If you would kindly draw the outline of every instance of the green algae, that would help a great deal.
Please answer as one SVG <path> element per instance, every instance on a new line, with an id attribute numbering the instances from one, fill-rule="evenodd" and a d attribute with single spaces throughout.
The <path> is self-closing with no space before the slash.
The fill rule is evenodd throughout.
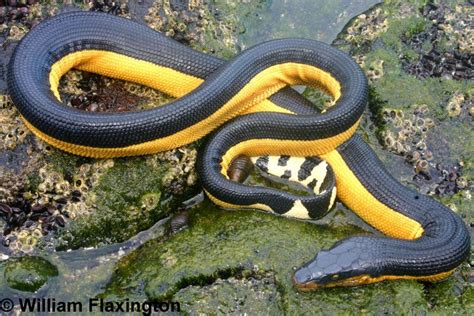
<path id="1" fill-rule="evenodd" d="M 132 293 L 145 282 L 144 292 L 151 299 L 169 298 L 186 285 L 205 285 L 222 276 L 244 274 L 242 271 L 276 271 L 280 273 L 279 282 L 291 287 L 291 267 L 300 264 L 309 259 L 322 247 L 327 247 L 333 242 L 346 234 L 360 232 L 359 228 L 348 226 L 333 232 L 327 225 L 316 226 L 311 224 L 253 211 L 218 211 L 210 202 L 206 202 L 190 212 L 190 229 L 177 234 L 167 241 L 154 240 L 122 260 L 106 293 Z M 279 257 L 279 260 L 268 260 L 272 257 Z"/>
<path id="2" fill-rule="evenodd" d="M 175 235 L 167 240 L 152 240 L 119 261 L 111 281 L 102 296 L 111 299 L 131 297 L 135 299 L 161 301 L 165 299 L 181 301 L 186 314 L 197 314 L 215 311 L 246 313 L 258 312 L 261 305 L 270 300 L 268 310 L 296 314 L 306 313 L 327 314 L 353 313 L 359 311 L 364 314 L 395 313 L 408 314 L 455 309 L 461 305 L 471 293 L 469 284 L 460 272 L 445 282 L 429 285 L 428 295 L 423 284 L 412 281 L 388 282 L 348 289 L 326 289 L 310 293 L 299 293 L 293 288 L 291 279 L 294 269 L 313 257 L 316 252 L 331 245 L 344 237 L 362 232 L 362 230 L 347 223 L 336 229 L 334 224 L 312 223 L 288 219 L 260 212 L 217 210 L 207 202 L 191 211 L 190 228 Z M 454 286 L 461 287 L 461 292 L 443 291 Z M 443 305 L 446 300 L 450 301 L 449 308 Z"/>
<path id="3" fill-rule="evenodd" d="M 96 246 L 100 244 L 120 242 L 130 238 L 137 233 L 152 226 L 155 222 L 162 218 L 170 211 L 172 198 L 162 196 L 162 179 L 164 174 L 168 169 L 166 163 L 156 168 L 148 164 L 146 158 L 132 158 L 130 159 L 119 159 L 115 161 L 114 166 L 101 177 L 98 184 L 90 194 L 93 201 L 94 210 L 88 216 L 82 217 L 71 223 L 67 231 L 63 233 L 58 249 Z"/>
<path id="4" fill-rule="evenodd" d="M 251 274 L 246 278 L 237 278 L 233 277 L 218 280 L 211 285 L 199 286 L 190 286 L 179 291 L 174 297 L 187 310 L 195 310 L 207 315 L 219 313 L 222 314 L 236 314 L 245 311 L 249 314 L 255 315 L 259 314 L 274 315 L 281 313 L 282 299 L 278 290 L 274 285 L 275 281 L 274 276 L 270 273 Z M 234 300 L 228 300 L 231 296 Z"/>
<path id="5" fill-rule="evenodd" d="M 230 20 L 237 25 L 239 44 L 243 48 L 260 43 L 266 40 L 289 37 L 307 37 L 330 43 L 354 14 L 361 13 L 381 1 L 374 0 L 368 1 L 347 1 L 343 0 L 327 1 L 302 0 L 292 1 L 232 1 L 214 0 L 209 2 L 213 13 L 221 16 L 224 21 Z"/>
<path id="6" fill-rule="evenodd" d="M 10 288 L 26 292 L 35 292 L 45 285 L 49 279 L 58 275 L 58 271 L 56 267 L 46 260 L 39 257 L 21 257 L 8 260 L 5 266 L 3 274 L 7 284 Z"/>

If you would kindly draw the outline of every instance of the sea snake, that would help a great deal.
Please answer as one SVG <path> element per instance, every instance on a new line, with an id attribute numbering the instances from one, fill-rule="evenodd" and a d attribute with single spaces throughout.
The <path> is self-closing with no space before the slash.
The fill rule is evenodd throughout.
<path id="1" fill-rule="evenodd" d="M 17 46 L 8 68 L 9 92 L 25 123 L 38 137 L 59 148 L 78 155 L 93 157 L 113 157 L 149 154 L 185 145 L 212 134 L 199 153 L 197 168 L 204 190 L 212 201 L 226 208 L 254 208 L 298 218 L 319 218 L 328 211 L 336 191 L 338 199 L 364 220 L 387 236 L 358 236 L 342 240 L 329 249 L 320 251 L 315 258 L 296 271 L 293 278 L 296 287 L 302 290 L 324 287 L 365 284 L 390 279 L 410 279 L 435 281 L 448 277 L 469 255 L 470 239 L 466 226 L 456 214 L 435 200 L 404 187 L 389 174 L 371 149 L 355 132 L 367 102 L 367 81 L 362 71 L 348 55 L 323 43 L 302 39 L 285 39 L 269 41 L 247 49 L 228 62 L 195 51 L 144 26 L 129 20 L 105 14 L 88 12 L 72 12 L 47 19 L 30 31 Z M 58 88 L 59 80 L 71 67 L 148 86 L 178 98 L 167 105 L 149 110 L 125 113 L 89 113 L 62 105 Z M 226 171 L 234 159 L 242 155 L 256 157 L 261 155 L 308 157 L 316 156 L 325 161 L 326 171 L 332 173 L 320 195 L 299 196 L 271 188 L 250 186 L 230 180 Z M 288 86 L 302 84 L 320 88 L 332 96 L 336 103 L 324 113 L 315 112 L 307 101 Z"/>

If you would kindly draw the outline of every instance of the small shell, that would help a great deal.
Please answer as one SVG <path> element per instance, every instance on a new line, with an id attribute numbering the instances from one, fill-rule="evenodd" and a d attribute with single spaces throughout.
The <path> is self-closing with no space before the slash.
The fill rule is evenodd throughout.
<path id="1" fill-rule="evenodd" d="M 172 217 L 169 224 L 169 229 L 168 233 L 172 235 L 188 227 L 189 219 L 189 215 L 187 211 L 181 211 Z"/>
<path id="2" fill-rule="evenodd" d="M 427 160 L 422 159 L 417 162 L 415 166 L 415 169 L 417 173 L 428 173 L 429 169 L 429 164 Z"/>
<path id="3" fill-rule="evenodd" d="M 249 157 L 243 155 L 239 155 L 241 156 L 236 157 L 231 163 L 227 171 L 227 174 L 230 180 L 242 183 L 246 180 L 252 170 L 253 166 L 253 164 Z"/>

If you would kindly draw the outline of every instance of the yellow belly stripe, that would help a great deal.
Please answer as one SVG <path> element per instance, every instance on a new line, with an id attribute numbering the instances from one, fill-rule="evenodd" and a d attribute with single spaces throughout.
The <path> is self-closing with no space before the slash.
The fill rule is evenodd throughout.
<path id="1" fill-rule="evenodd" d="M 263 155 L 280 155 L 299 156 L 303 157 L 310 156 L 316 156 L 324 154 L 332 150 L 350 138 L 358 127 L 359 121 L 357 121 L 354 125 L 347 130 L 337 135 L 331 137 L 308 141 L 300 140 L 257 139 L 253 139 L 242 142 L 230 148 L 222 157 L 221 172 L 224 176 L 228 178 L 227 173 L 228 168 L 233 159 L 240 155 L 245 155 L 251 157 Z"/>
<path id="2" fill-rule="evenodd" d="M 205 193 L 213 203 L 227 209 L 242 209 L 246 207 L 249 209 L 256 209 L 265 211 L 269 212 L 273 212 L 272 208 L 269 206 L 265 204 L 259 203 L 248 205 L 238 205 L 226 202 L 223 201 L 214 196 L 206 190 L 204 190 Z"/>
<path id="3" fill-rule="evenodd" d="M 369 275 L 362 275 L 349 278 L 338 281 L 331 282 L 327 284 L 321 285 L 314 283 L 310 283 L 303 287 L 298 288 L 303 291 L 307 291 L 314 290 L 320 288 L 328 288 L 344 286 L 354 286 L 365 285 L 373 283 L 380 282 L 388 280 L 411 280 L 433 282 L 437 282 L 445 279 L 449 277 L 455 270 L 454 269 L 449 271 L 436 274 L 428 276 L 418 276 L 396 275 L 386 275 L 378 277 L 372 277 Z"/>
<path id="4" fill-rule="evenodd" d="M 76 154 L 90 157 L 103 158 L 149 154 L 172 149 L 192 142 L 201 138 L 228 120 L 240 114 L 258 111 L 274 111 L 289 113 L 289 111 L 281 108 L 266 99 L 286 85 L 304 84 L 323 87 L 337 100 L 340 96 L 341 87 L 338 81 L 328 73 L 316 67 L 295 63 L 286 63 L 269 67 L 255 76 L 230 100 L 219 109 L 207 118 L 173 135 L 150 141 L 123 147 L 111 148 L 101 148 L 72 144 L 47 135 L 36 128 L 24 119 L 25 123 L 37 136 L 58 148 Z M 120 79 L 131 81 L 152 87 L 176 97 L 180 97 L 190 92 L 202 83 L 202 79 L 193 77 L 172 69 L 112 52 L 92 50 L 87 50 L 70 54 L 57 61 L 52 67 L 50 74 L 50 82 L 52 93 L 59 99 L 58 87 L 61 76 L 72 68 L 76 68 Z M 335 148 L 339 142 L 328 142 L 325 146 Z M 348 139 L 337 134 L 334 138 L 341 139 Z M 298 141 L 295 148 L 302 144 Z"/>
<path id="5" fill-rule="evenodd" d="M 52 65 L 49 77 L 50 86 L 53 93 L 58 100 L 60 100 L 58 88 L 60 79 L 64 74 L 73 68 L 94 73 L 113 78 L 128 81 L 147 86 L 160 91 L 174 97 L 180 97 L 190 92 L 200 85 L 205 80 L 175 70 L 131 57 L 112 52 L 97 50 L 83 50 L 65 56 Z"/>
<path id="6" fill-rule="evenodd" d="M 319 156 L 328 162 L 331 166 L 335 174 L 336 180 L 337 196 L 345 205 L 370 225 L 390 237 L 406 239 L 415 239 L 421 236 L 424 230 L 418 222 L 388 207 L 376 199 L 364 186 L 357 178 L 344 161 L 340 154 L 335 150 Z"/>

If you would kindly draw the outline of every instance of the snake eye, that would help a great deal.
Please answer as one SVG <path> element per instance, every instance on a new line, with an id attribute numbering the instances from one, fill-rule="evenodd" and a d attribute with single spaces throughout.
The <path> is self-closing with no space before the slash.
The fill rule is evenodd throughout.
<path id="1" fill-rule="evenodd" d="M 293 281 L 297 286 L 300 285 L 306 284 L 307 282 L 311 281 L 312 277 L 312 273 L 311 272 L 308 268 L 303 267 L 298 270 L 297 270 L 295 274 L 294 273 Z"/>

